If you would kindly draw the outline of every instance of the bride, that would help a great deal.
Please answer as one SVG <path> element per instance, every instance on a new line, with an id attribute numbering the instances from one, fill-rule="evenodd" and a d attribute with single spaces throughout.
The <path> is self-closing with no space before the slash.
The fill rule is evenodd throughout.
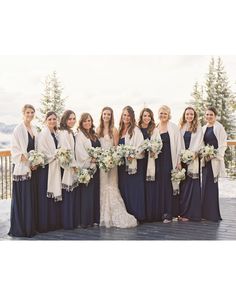
<path id="1" fill-rule="evenodd" d="M 112 169 L 108 173 L 101 169 L 100 172 L 100 226 L 111 227 L 117 227 L 122 228 L 135 227 L 137 224 L 135 217 L 129 214 L 126 210 L 126 208 L 118 188 L 118 179 L 117 166 Z M 100 119 L 100 124 L 97 130 L 97 132 L 102 148 L 106 149 L 118 144 L 119 139 L 117 130 L 114 126 L 114 119 L 113 110 L 109 107 L 105 107 L 102 111 Z"/>

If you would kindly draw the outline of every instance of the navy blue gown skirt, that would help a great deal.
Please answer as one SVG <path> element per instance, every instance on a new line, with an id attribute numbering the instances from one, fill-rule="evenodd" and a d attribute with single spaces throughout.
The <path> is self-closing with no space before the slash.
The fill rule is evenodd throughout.
<path id="1" fill-rule="evenodd" d="M 48 170 L 48 165 L 46 165 L 45 168 L 39 168 L 38 173 L 38 232 L 44 232 L 56 230 L 61 228 L 61 201 L 55 202 L 56 201 L 52 198 L 48 198 L 47 196 L 47 192 Z"/>
<path id="2" fill-rule="evenodd" d="M 187 173 L 188 165 L 182 163 L 182 167 L 186 169 L 186 179 L 180 183 L 180 216 L 188 219 L 194 221 L 200 221 L 201 219 L 201 197 L 200 178 L 200 174 L 199 172 L 199 177 L 198 179 L 194 179 L 187 175 Z M 190 131 L 186 131 L 184 135 L 185 149 L 188 149 L 190 144 L 191 137 L 191 133 Z"/>
<path id="3" fill-rule="evenodd" d="M 76 227 L 75 220 L 76 220 L 75 215 L 75 211 L 76 205 L 75 207 L 76 192 L 77 192 L 75 188 L 74 187 L 73 191 L 68 191 L 64 189 L 62 189 L 62 197 L 63 199 L 61 205 L 61 218 L 62 228 L 66 230 L 74 229 Z"/>
<path id="4" fill-rule="evenodd" d="M 94 185 L 94 224 L 99 225 L 100 221 L 100 172 L 98 168 L 97 170 L 93 177 Z M 93 141 L 91 139 L 92 147 L 101 147 L 99 140 Z"/>
<path id="5" fill-rule="evenodd" d="M 145 199 L 146 217 L 146 221 L 151 222 L 160 221 L 161 219 L 158 208 L 158 184 L 156 175 L 154 181 L 146 181 L 146 177 L 148 160 L 148 152 L 145 152 L 145 158 L 139 161 L 143 162 L 144 177 L 145 191 Z M 141 131 L 143 134 L 144 139 L 150 138 L 150 136 L 147 132 L 147 128 L 141 128 Z M 155 161 L 155 170 L 156 172 L 158 168 L 157 165 L 157 158 Z"/>
<path id="6" fill-rule="evenodd" d="M 220 212 L 219 203 L 219 198 L 218 181 L 214 183 L 214 178 L 212 168 L 211 161 L 205 163 L 207 164 L 202 169 L 202 218 L 208 220 L 217 222 L 218 221 L 222 220 Z M 218 148 L 218 142 L 216 137 L 213 131 L 213 127 L 207 127 L 206 131 L 204 135 L 204 141 L 205 145 L 209 144 L 214 146 L 214 148 Z"/>
<path id="7" fill-rule="evenodd" d="M 85 228 L 88 227 L 95 225 L 93 224 L 99 225 L 100 221 L 100 173 L 98 168 L 97 170 L 93 177 L 90 181 L 88 185 L 84 184 L 80 184 L 79 186 L 80 192 L 80 203 L 81 209 L 80 213 L 81 223 L 81 227 Z M 92 147 L 99 147 L 101 146 L 99 141 L 98 140 L 94 141 L 91 140 Z"/>
<path id="8" fill-rule="evenodd" d="M 118 180 L 119 188 L 127 210 L 130 214 L 134 215 L 138 221 L 144 221 L 146 217 L 145 214 L 145 197 L 144 176 L 143 161 L 137 160 L 137 173 L 133 175 L 129 175 L 126 171 L 125 165 L 119 166 L 118 169 Z M 119 144 L 124 144 L 124 138 L 120 139 Z"/>
<path id="9" fill-rule="evenodd" d="M 32 237 L 36 234 L 37 222 L 37 204 L 38 182 L 38 178 L 37 173 L 38 175 L 37 169 L 36 171 L 32 171 L 30 179 L 21 181 L 13 181 L 12 196 L 11 207 L 10 224 L 10 229 L 8 234 L 11 236 L 20 237 Z M 28 132 L 28 143 L 27 152 L 34 149 L 34 139 Z"/>
<path id="10" fill-rule="evenodd" d="M 158 217 L 162 219 L 172 220 L 172 216 L 178 216 L 178 197 L 173 198 L 173 191 L 171 179 L 172 162 L 171 155 L 170 142 L 170 138 L 168 132 L 160 134 L 163 144 L 162 150 L 158 157 L 157 162 L 157 169 L 156 173 L 158 182 L 158 208 L 159 212 L 158 213 Z"/>
<path id="11" fill-rule="evenodd" d="M 79 185 L 80 189 L 80 219 L 81 227 L 86 228 L 94 225 L 94 203 L 95 205 L 94 196 L 95 196 L 94 192 L 95 184 L 94 179 L 91 179 L 88 185 L 84 184 L 81 184 Z"/>

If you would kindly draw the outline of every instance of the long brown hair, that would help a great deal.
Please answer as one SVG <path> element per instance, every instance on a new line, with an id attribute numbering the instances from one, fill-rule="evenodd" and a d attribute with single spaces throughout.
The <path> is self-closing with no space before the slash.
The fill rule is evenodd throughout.
<path id="1" fill-rule="evenodd" d="M 192 122 L 191 121 L 190 131 L 194 133 L 197 131 L 198 125 L 199 124 L 198 119 L 198 115 L 193 107 L 188 106 L 184 111 L 179 124 L 181 129 L 183 128 L 184 124 L 188 123 L 187 122 L 185 118 L 185 114 L 187 110 L 192 110 L 194 113 L 194 118 Z"/>
<path id="2" fill-rule="evenodd" d="M 100 118 L 100 121 L 98 129 L 98 137 L 101 138 L 99 137 L 104 137 L 104 121 L 102 117 L 103 117 L 103 112 L 107 110 L 110 111 L 111 115 L 111 118 L 109 122 L 109 128 L 108 132 L 111 139 L 113 136 L 114 120 L 114 116 L 113 109 L 109 107 L 104 107 L 102 110 Z"/>
<path id="3" fill-rule="evenodd" d="M 130 134 L 130 138 L 132 137 L 135 126 L 136 128 L 135 114 L 133 108 L 131 106 L 127 106 L 123 108 L 122 113 L 120 118 L 119 127 L 119 138 L 123 137 L 122 136 L 122 133 L 124 129 L 123 116 L 124 111 L 127 111 L 129 113 L 130 117 L 130 125 L 128 131 L 129 136 Z"/>
<path id="4" fill-rule="evenodd" d="M 57 120 L 58 118 L 57 114 L 53 111 L 48 111 L 46 114 L 45 118 L 44 123 L 46 123 L 46 121 L 50 116 L 54 115 L 56 118 Z M 57 124 L 54 128 L 54 129 L 56 132 L 58 128 Z M 57 123 L 58 125 L 58 120 Z"/>
<path id="5" fill-rule="evenodd" d="M 76 116 L 74 112 L 71 110 L 66 110 L 63 114 L 60 121 L 60 130 L 67 130 L 68 132 L 72 132 L 72 130 L 67 126 L 67 122 L 71 114 L 74 114 Z"/>
<path id="6" fill-rule="evenodd" d="M 91 115 L 88 113 L 83 113 L 80 118 L 79 123 L 77 130 L 79 130 L 88 138 L 94 141 L 98 140 L 97 139 L 97 136 L 95 131 L 95 127 L 93 123 L 93 119 Z M 83 122 L 85 122 L 89 117 L 91 120 L 91 127 L 89 131 L 86 130 L 83 126 Z"/>
<path id="7" fill-rule="evenodd" d="M 142 127 L 143 120 L 142 119 L 144 112 L 148 112 L 151 118 L 151 120 L 148 125 L 147 129 L 147 133 L 150 135 L 152 135 L 153 131 L 155 128 L 155 124 L 154 115 L 152 110 L 148 108 L 144 108 L 140 113 L 138 124 L 138 125 L 141 129 Z"/>

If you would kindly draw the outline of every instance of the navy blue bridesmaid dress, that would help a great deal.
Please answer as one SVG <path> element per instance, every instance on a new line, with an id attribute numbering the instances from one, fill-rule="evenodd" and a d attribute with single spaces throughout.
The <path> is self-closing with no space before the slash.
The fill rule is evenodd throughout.
<path id="1" fill-rule="evenodd" d="M 48 165 L 46 165 L 45 168 L 40 167 L 38 170 L 38 232 L 44 232 L 56 230 L 61 228 L 61 201 L 57 202 L 52 198 L 48 198 L 47 195 L 48 170 Z M 58 143 L 54 133 L 51 133 L 52 136 L 55 144 L 55 148 L 57 148 Z"/>
<path id="2" fill-rule="evenodd" d="M 37 222 L 37 192 L 38 188 L 37 179 L 38 181 L 37 173 L 37 169 L 36 171 L 32 171 L 30 179 L 21 181 L 13 181 L 13 186 L 11 208 L 11 212 L 10 221 L 11 225 L 10 230 L 8 234 L 11 236 L 20 237 L 32 237 L 36 234 Z M 27 152 L 35 149 L 35 137 L 32 138 L 28 131 L 28 141 Z"/>
<path id="3" fill-rule="evenodd" d="M 146 217 L 146 221 L 151 222 L 160 221 L 161 219 L 158 208 L 158 194 L 157 196 L 158 190 L 158 184 L 156 175 L 154 181 L 146 181 L 146 177 L 148 160 L 148 153 L 146 150 L 145 154 L 145 158 L 141 160 L 139 160 L 143 162 L 144 177 L 145 191 L 145 199 Z M 150 139 L 150 136 L 147 131 L 147 128 L 140 128 L 143 135 L 144 139 Z M 155 170 L 156 172 L 158 168 L 157 165 L 157 158 L 155 161 Z"/>
<path id="4" fill-rule="evenodd" d="M 99 225 L 100 221 L 100 173 L 98 168 L 97 170 L 93 177 L 90 181 L 88 185 L 84 184 L 80 184 L 81 208 L 81 227 L 85 228 L 91 226 L 95 225 L 93 224 Z M 101 146 L 99 140 L 95 141 L 91 140 L 92 147 L 99 147 Z"/>
<path id="5" fill-rule="evenodd" d="M 200 174 L 198 179 L 194 179 L 187 175 L 187 171 L 188 167 L 185 163 L 181 163 L 182 167 L 186 169 L 186 179 L 180 183 L 180 216 L 188 219 L 194 221 L 200 221 L 201 219 L 201 197 L 200 178 Z M 184 135 L 185 149 L 188 149 L 190 144 L 191 138 L 192 133 L 190 131 L 186 131 Z"/>
<path id="6" fill-rule="evenodd" d="M 219 203 L 219 198 L 218 181 L 214 184 L 214 179 L 211 161 L 207 162 L 206 161 L 205 167 L 202 168 L 202 218 L 208 220 L 217 222 L 218 221 L 222 220 L 220 212 Z M 210 144 L 208 145 L 213 145 L 217 150 L 218 146 L 218 142 L 216 137 L 213 131 L 213 127 L 207 127 L 204 136 L 204 141 L 205 145 Z"/>
<path id="7" fill-rule="evenodd" d="M 142 222 L 146 219 L 145 210 L 145 195 L 144 176 L 143 161 L 137 160 L 137 174 L 129 175 L 126 171 L 126 167 L 123 165 L 118 167 L 118 183 L 120 192 L 125 204 L 128 213 L 134 215 L 137 220 Z M 121 138 L 119 141 L 119 144 L 125 144 L 125 138 Z"/>
<path id="8" fill-rule="evenodd" d="M 166 219 L 171 221 L 173 216 L 177 214 L 174 209 L 175 205 L 173 207 L 173 191 L 171 179 L 172 161 L 171 154 L 170 141 L 169 132 L 164 133 L 160 134 L 162 141 L 163 145 L 162 150 L 158 157 L 157 162 L 157 169 L 156 173 L 158 181 L 158 211 L 159 209 L 158 218 L 160 215 L 162 220 Z"/>
<path id="9" fill-rule="evenodd" d="M 78 227 L 76 214 L 78 214 L 77 210 L 76 210 L 78 206 L 76 202 L 76 198 L 78 195 L 78 190 L 79 189 L 75 188 L 71 191 L 67 191 L 66 189 L 62 189 L 62 197 L 63 199 L 61 203 L 61 218 L 62 228 L 66 230 L 70 230 L 75 228 Z M 62 168 L 62 176 L 64 172 L 64 171 Z M 73 136 L 75 142 L 75 137 L 73 134 Z M 79 220 L 78 223 L 80 223 Z"/>

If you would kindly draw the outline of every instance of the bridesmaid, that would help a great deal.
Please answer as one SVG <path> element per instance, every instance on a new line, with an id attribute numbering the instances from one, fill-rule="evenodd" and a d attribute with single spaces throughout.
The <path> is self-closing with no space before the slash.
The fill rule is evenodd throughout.
<path id="1" fill-rule="evenodd" d="M 224 153 L 227 147 L 227 135 L 223 126 L 216 120 L 217 112 L 214 107 L 208 107 L 205 114 L 205 118 L 207 123 L 203 128 L 203 132 L 204 136 L 203 138 L 205 146 L 206 144 L 213 145 L 216 150 L 217 148 L 217 153 L 216 157 L 203 160 L 202 161 L 203 166 L 202 171 L 202 218 L 208 220 L 216 222 L 222 220 L 220 212 L 219 203 L 219 199 L 218 178 L 225 175 Z"/>
<path id="2" fill-rule="evenodd" d="M 8 234 L 11 236 L 20 237 L 32 237 L 36 234 L 37 208 L 37 167 L 30 167 L 28 160 L 28 152 L 36 149 L 37 130 L 31 123 L 35 114 L 35 109 L 31 104 L 26 104 L 23 108 L 23 122 L 14 129 L 12 140 L 12 150 L 11 150 L 13 166 L 13 186 L 11 207 L 10 226 L 10 230 Z"/>
<path id="3" fill-rule="evenodd" d="M 184 112 L 180 121 L 181 141 L 181 150 L 189 149 L 195 153 L 195 157 L 193 161 L 188 165 L 184 163 L 181 163 L 182 167 L 186 169 L 186 179 L 181 183 L 180 188 L 180 220 L 185 221 L 191 220 L 194 221 L 201 221 L 201 199 L 200 178 L 200 174 L 198 153 L 201 147 L 203 139 L 202 129 L 198 121 L 198 116 L 195 110 L 191 107 L 187 107 Z"/>
<path id="4" fill-rule="evenodd" d="M 123 165 L 118 168 L 118 179 L 119 187 L 121 195 L 124 200 L 126 207 L 127 211 L 131 214 L 135 216 L 138 221 L 142 222 L 146 219 L 145 208 L 145 198 L 144 175 L 143 164 L 141 160 L 144 156 L 139 153 L 137 157 L 137 172 L 134 174 L 129 174 L 126 170 L 126 165 Z M 143 142 L 143 136 L 141 130 L 136 126 L 135 115 L 134 111 L 131 106 L 126 106 L 123 110 L 120 120 L 119 127 L 119 144 L 130 145 L 134 146 L 137 150 Z"/>
<path id="5" fill-rule="evenodd" d="M 72 129 L 76 122 L 76 117 L 75 113 L 71 110 L 66 110 L 63 114 L 60 123 L 60 130 L 58 140 L 58 147 L 66 149 L 71 151 L 72 155 L 72 162 L 70 167 L 63 169 L 62 186 L 62 198 L 63 198 L 61 206 L 62 221 L 62 225 L 63 229 L 72 229 L 76 227 L 80 224 L 80 218 L 78 210 L 79 196 L 79 191 L 77 187 L 76 174 L 77 168 L 77 164 L 75 156 L 75 152 L 76 144 L 75 136 Z"/>
<path id="6" fill-rule="evenodd" d="M 156 175 L 157 167 L 157 159 L 158 155 L 151 154 L 149 158 L 149 153 L 145 151 L 145 158 L 142 160 L 144 165 L 143 166 L 144 172 L 145 194 L 146 219 L 149 222 L 160 221 L 161 217 L 159 213 L 160 211 L 158 207 L 158 194 L 157 196 L 158 188 L 158 184 Z M 155 125 L 154 116 L 152 110 L 148 108 L 144 108 L 140 114 L 138 125 L 143 135 L 144 139 L 161 140 L 159 132 Z M 152 170 L 153 176 L 148 171 L 148 165 Z"/>
<path id="7" fill-rule="evenodd" d="M 38 232 L 45 232 L 58 229 L 61 227 L 60 222 L 61 222 L 60 217 L 62 196 L 61 185 L 61 171 L 59 161 L 55 158 L 56 150 L 58 145 L 57 118 L 55 111 L 51 111 L 46 114 L 45 121 L 45 126 L 42 130 L 39 135 L 38 146 L 38 150 L 46 155 L 48 163 L 44 168 L 40 167 L 38 170 L 38 183 L 39 181 L 38 189 L 39 187 L 38 196 L 39 196 L 38 203 Z"/>
<path id="8" fill-rule="evenodd" d="M 93 176 L 88 185 L 82 184 L 79 185 L 80 189 L 81 203 L 81 226 L 86 227 L 95 225 L 99 225 L 100 221 L 100 176 L 98 168 L 96 172 Z M 89 113 L 83 113 L 80 118 L 77 136 L 76 136 L 78 144 L 76 148 L 76 156 L 78 163 L 79 168 L 96 168 L 96 161 L 90 157 L 87 150 L 92 147 L 101 147 L 100 143 L 94 129 L 93 119 Z"/>
<path id="9" fill-rule="evenodd" d="M 179 155 L 181 150 L 181 141 L 180 132 L 177 125 L 169 121 L 171 118 L 171 111 L 168 106 L 162 105 L 158 111 L 159 115 L 159 119 L 158 130 L 159 130 L 163 145 L 161 153 L 159 155 L 157 162 L 157 166 L 158 192 L 159 203 L 160 213 L 163 223 L 168 223 L 172 221 L 172 217 L 177 217 L 179 213 L 179 201 L 178 196 L 173 197 L 173 191 L 171 179 L 171 170 L 175 168 L 181 168 Z"/>

